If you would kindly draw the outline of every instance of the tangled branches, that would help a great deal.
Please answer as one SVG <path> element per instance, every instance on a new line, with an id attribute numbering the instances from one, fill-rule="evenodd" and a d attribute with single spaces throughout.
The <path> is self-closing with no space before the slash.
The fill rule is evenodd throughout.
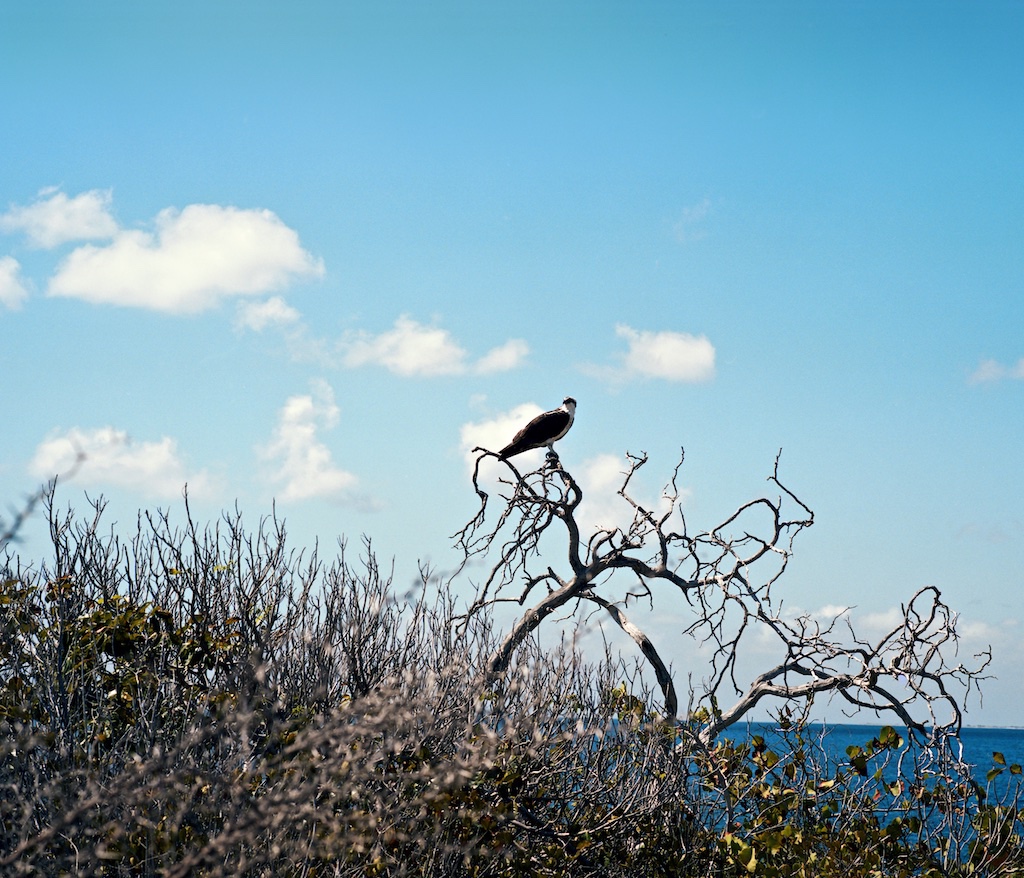
<path id="1" fill-rule="evenodd" d="M 475 478 L 481 508 L 459 536 L 465 562 L 484 562 L 479 598 L 466 609 L 425 570 L 415 590 L 399 593 L 367 541 L 330 562 L 286 548 L 284 524 L 272 518 L 247 531 L 236 512 L 209 526 L 173 526 L 167 514 L 139 516 L 137 534 L 126 540 L 101 528 L 102 500 L 84 520 L 48 507 L 53 556 L 36 568 L 11 555 L 0 566 L 0 870 L 19 875 L 288 876 L 662 876 L 669 861 L 678 875 L 792 874 L 810 862 L 851 878 L 891 874 L 1019 874 L 1024 865 L 1018 786 L 992 800 L 953 753 L 920 738 L 928 723 L 937 736 L 958 729 L 962 699 L 984 671 L 957 663 L 956 618 L 933 587 L 916 592 L 887 631 L 871 639 L 857 634 L 843 612 L 825 620 L 785 613 L 776 594 L 799 535 L 814 515 L 772 472 L 770 495 L 745 503 L 710 530 L 691 530 L 681 510 L 680 460 L 660 500 L 641 504 L 635 476 L 647 458 L 630 456 L 618 496 L 627 517 L 623 526 L 588 527 L 580 482 L 553 459 L 535 473 L 508 469 L 493 503 Z M 626 615 L 630 598 L 681 605 L 690 615 L 683 633 L 704 646 L 702 686 L 685 722 L 675 720 L 679 701 L 657 637 Z M 552 650 L 530 636 L 547 616 L 579 606 L 607 616 L 638 645 L 659 687 L 606 642 L 604 658 L 592 664 L 568 637 Z M 909 727 L 910 747 L 890 725 L 834 763 L 800 712 L 818 693 Z M 757 733 L 736 744 L 720 733 L 764 699 L 776 699 L 782 746 Z M 776 649 L 768 669 L 751 675 L 736 657 L 752 645 Z M 489 609 L 503 600 L 523 608 L 511 630 L 498 630 Z M 1023 772 L 999 755 L 986 780 Z"/>
<path id="2" fill-rule="evenodd" d="M 810 616 L 788 617 L 774 593 L 792 557 L 796 538 L 814 523 L 814 512 L 780 480 L 778 456 L 768 481 L 775 493 L 745 502 L 712 528 L 691 532 L 682 507 L 679 477 L 684 458 L 682 452 L 658 503 L 645 507 L 631 486 L 648 456 L 628 454 L 618 496 L 632 518 L 624 526 L 605 526 L 584 534 L 579 513 L 585 490 L 554 456 L 539 469 L 523 474 L 509 461 L 498 462 L 509 469 L 498 480 L 501 504 L 496 518 L 489 522 L 490 494 L 482 487 L 481 464 L 498 456 L 480 448 L 472 479 L 481 507 L 455 538 L 465 566 L 471 561 L 487 559 L 486 574 L 466 618 L 503 601 L 526 607 L 490 656 L 487 672 L 498 677 L 508 669 L 514 654 L 550 615 L 559 610 L 593 603 L 638 644 L 661 689 L 666 719 L 675 719 L 679 702 L 672 676 L 652 639 L 625 615 L 631 600 L 664 601 L 665 591 L 685 599 L 695 618 L 683 631 L 711 653 L 702 692 L 695 693 L 701 738 L 706 742 L 743 717 L 765 696 L 807 704 L 819 693 L 836 693 L 853 709 L 893 715 L 909 728 L 923 732 L 927 726 L 941 733 L 960 730 L 962 697 L 978 685 L 990 657 L 984 653 L 973 668 L 954 661 L 957 646 L 956 617 L 933 586 L 920 589 L 903 607 L 900 623 L 874 642 L 859 637 L 845 611 L 824 622 Z M 737 670 L 742 646 L 755 630 L 777 644 L 782 659 L 746 683 Z"/>

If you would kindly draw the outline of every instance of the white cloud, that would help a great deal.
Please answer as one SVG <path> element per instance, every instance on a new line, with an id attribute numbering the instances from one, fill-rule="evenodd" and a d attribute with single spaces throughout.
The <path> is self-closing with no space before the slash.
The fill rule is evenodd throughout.
<path id="1" fill-rule="evenodd" d="M 854 606 L 830 604 L 809 611 L 795 604 L 787 603 L 782 613 L 783 620 L 792 623 L 805 617 L 825 629 L 836 622 L 831 635 L 838 640 L 849 645 L 851 641 L 848 625 L 852 627 L 859 639 L 876 643 L 896 629 L 902 628 L 905 622 L 905 610 L 900 604 L 874 610 L 862 609 Z M 998 624 L 968 619 L 958 615 L 956 619 L 956 627 L 963 651 L 968 654 L 978 652 L 990 646 L 1002 646 L 1020 641 L 1017 636 L 1018 620 L 1007 617 Z M 754 646 L 769 652 L 777 650 L 779 643 L 777 636 L 768 627 L 759 627 Z"/>
<path id="2" fill-rule="evenodd" d="M 13 309 L 19 308 L 28 295 L 27 289 L 19 279 L 20 265 L 16 259 L 10 256 L 0 257 L 0 305 Z"/>
<path id="3" fill-rule="evenodd" d="M 656 332 L 638 331 L 621 324 L 616 327 L 616 335 L 627 340 L 629 347 L 624 363 L 627 372 L 636 375 L 674 381 L 697 382 L 709 380 L 714 376 L 715 360 L 715 349 L 706 337 L 668 331 Z"/>
<path id="4" fill-rule="evenodd" d="M 472 451 L 476 446 L 497 452 L 510 442 L 517 432 L 533 418 L 545 410 L 533 403 L 524 403 L 509 411 L 483 421 L 466 423 L 460 428 L 460 449 L 471 473 L 477 457 Z M 520 469 L 533 469 L 543 458 L 545 451 L 541 449 L 535 449 L 524 453 L 515 459 Z"/>
<path id="5" fill-rule="evenodd" d="M 79 298 L 90 302 L 149 308 L 172 313 L 194 313 L 213 307 L 223 298 L 241 295 L 259 295 L 284 286 L 294 277 L 323 275 L 323 264 L 301 248 L 298 235 L 269 210 L 250 210 L 214 205 L 192 204 L 180 211 L 168 207 L 156 217 L 154 233 L 137 230 L 119 231 L 108 246 L 84 245 L 74 250 L 59 267 L 49 285 L 48 295 Z"/>
<path id="6" fill-rule="evenodd" d="M 291 396 L 281 409 L 271 443 L 259 449 L 262 457 L 274 466 L 271 479 L 281 486 L 281 499 L 288 500 L 327 499 L 337 502 L 366 504 L 353 493 L 358 483 L 357 476 L 336 466 L 330 450 L 319 438 L 319 430 L 336 428 L 340 417 L 340 410 L 335 401 L 333 390 L 326 382 L 316 381 L 312 394 Z"/>
<path id="7" fill-rule="evenodd" d="M 969 643 L 972 648 L 982 647 L 1003 641 L 1008 635 L 1012 636 L 1016 634 L 1017 623 L 1016 619 L 1004 618 L 998 626 L 982 620 L 958 620 L 958 634 Z"/>
<path id="8" fill-rule="evenodd" d="M 118 226 L 109 209 L 112 199 L 112 190 L 92 190 L 70 198 L 58 189 L 51 188 L 40 191 L 38 201 L 28 206 L 12 206 L 7 213 L 0 215 L 0 231 L 23 231 L 34 245 L 45 248 L 52 248 L 71 240 L 110 239 L 118 232 Z"/>
<path id="9" fill-rule="evenodd" d="M 600 454 L 585 461 L 577 479 L 585 496 L 578 510 L 578 518 L 585 538 L 600 529 L 612 529 L 616 527 L 627 527 L 633 518 L 632 509 L 618 494 L 627 471 L 627 462 L 622 457 L 612 454 Z"/>
<path id="10" fill-rule="evenodd" d="M 584 540 L 599 530 L 619 528 L 626 531 L 634 520 L 635 510 L 619 493 L 629 470 L 630 463 L 625 457 L 606 453 L 586 459 L 575 475 L 585 497 L 579 506 L 577 517 Z M 662 492 L 656 497 L 650 495 L 644 488 L 643 483 L 636 476 L 629 486 L 628 494 L 654 516 L 659 517 L 670 510 L 669 500 Z M 690 495 L 689 489 L 681 489 L 678 502 L 684 502 Z"/>
<path id="11" fill-rule="evenodd" d="M 990 383 L 1009 379 L 1016 380 L 1024 380 L 1024 358 L 1020 358 L 1015 365 L 1005 366 L 993 359 L 986 359 L 981 361 L 976 369 L 969 378 L 969 382 L 973 384 L 982 383 Z"/>
<path id="12" fill-rule="evenodd" d="M 1004 618 L 998 626 L 982 620 L 973 620 L 957 615 L 956 624 L 958 636 L 967 643 L 968 650 L 979 649 L 1002 641 L 1007 633 L 1016 629 L 1017 621 L 1011 618 Z M 902 626 L 906 620 L 902 606 L 893 606 L 881 611 L 860 613 L 852 608 L 845 614 L 850 618 L 859 635 L 877 639 Z M 819 614 L 824 615 L 826 610 L 832 608 L 824 608 Z"/>
<path id="13" fill-rule="evenodd" d="M 459 345 L 447 330 L 434 326 L 426 326 L 403 314 L 398 318 L 393 329 L 377 335 L 363 331 L 351 333 L 340 342 L 344 365 L 351 367 L 379 365 L 400 376 L 423 376 L 458 375 L 473 371 L 483 374 L 509 370 L 518 366 L 529 350 L 527 344 L 520 340 L 512 340 L 488 352 L 474 365 L 469 364 L 467 351 Z"/>
<path id="14" fill-rule="evenodd" d="M 55 435 L 40 444 L 30 464 L 30 471 L 34 476 L 45 479 L 74 471 L 73 482 L 87 486 L 125 488 L 149 497 L 170 498 L 179 496 L 187 483 L 189 493 L 197 497 L 208 497 L 214 494 L 213 481 L 205 470 L 189 473 L 178 451 L 176 440 L 167 436 L 155 442 L 134 442 L 125 431 L 108 426 L 89 431 L 73 428 L 62 435 Z M 75 465 L 80 455 L 85 456 L 76 470 Z"/>
<path id="15" fill-rule="evenodd" d="M 459 374 L 465 371 L 466 351 L 455 342 L 447 330 L 423 325 L 406 316 L 400 316 L 392 330 L 376 335 L 363 331 L 351 334 L 342 342 L 345 366 L 356 367 L 371 364 L 380 365 L 402 376 Z"/>
<path id="16" fill-rule="evenodd" d="M 261 303 L 243 302 L 239 304 L 236 319 L 237 326 L 260 332 L 270 326 L 283 326 L 293 324 L 299 321 L 300 315 L 298 311 L 289 305 L 280 296 L 275 296 Z"/>
<path id="17" fill-rule="evenodd" d="M 628 350 L 619 356 L 621 364 L 617 366 L 600 366 L 586 365 L 582 367 L 586 373 L 614 384 L 623 384 L 632 380 L 654 378 L 668 381 L 696 383 L 712 380 L 715 373 L 715 348 L 706 337 L 671 331 L 640 331 L 620 323 L 616 328 L 616 334 L 628 342 Z"/>
<path id="18" fill-rule="evenodd" d="M 699 224 L 704 220 L 711 210 L 711 202 L 709 198 L 704 198 L 701 202 L 683 209 L 679 218 L 673 226 L 673 234 L 678 242 L 683 243 L 702 239 L 706 234 Z"/>
<path id="19" fill-rule="evenodd" d="M 822 621 L 826 621 L 830 618 L 841 616 L 851 620 L 860 635 L 880 638 L 904 623 L 904 615 L 900 606 L 891 606 L 885 609 L 871 612 L 861 612 L 858 608 L 846 607 L 835 607 L 826 605 L 816 613 L 815 617 Z"/>
<path id="20" fill-rule="evenodd" d="M 490 374 L 512 370 L 520 365 L 529 353 L 529 346 L 524 340 L 513 339 L 500 346 L 493 349 L 475 363 L 474 371 L 480 374 Z"/>

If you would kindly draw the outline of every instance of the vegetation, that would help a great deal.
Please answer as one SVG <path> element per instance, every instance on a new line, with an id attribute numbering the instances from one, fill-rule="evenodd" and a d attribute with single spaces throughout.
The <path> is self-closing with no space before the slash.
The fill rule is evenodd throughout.
<path id="1" fill-rule="evenodd" d="M 507 463 L 497 491 L 503 500 L 494 523 L 478 470 L 479 513 L 456 537 L 467 561 L 491 559 L 468 606 L 424 569 L 417 587 L 403 594 L 365 540 L 355 553 L 342 541 L 337 559 L 289 549 L 283 523 L 267 518 L 248 531 L 237 511 L 208 526 L 175 526 L 166 514 L 142 514 L 132 537 L 104 531 L 102 500 L 84 517 L 54 507 L 52 489 L 44 494 L 53 556 L 38 565 L 23 563 L 12 547 L 18 524 L 0 529 L 0 874 L 54 876 L 807 876 L 1004 875 L 1024 873 L 1024 845 L 1015 785 L 998 798 L 971 778 L 954 754 L 962 699 L 985 670 L 949 663 L 956 619 L 933 590 L 912 596 L 899 629 L 872 644 L 852 633 L 845 645 L 832 626 L 784 617 L 770 595 L 812 513 L 772 475 L 779 497 L 756 499 L 714 529 L 689 534 L 672 481 L 657 515 L 630 497 L 629 486 L 643 458 L 630 458 L 621 496 L 634 515 L 632 526 L 582 535 L 576 514 L 583 490 L 555 459 L 523 476 Z M 650 600 L 664 583 L 694 609 L 689 634 L 711 645 L 711 667 L 680 718 L 675 684 L 653 641 L 625 615 L 627 593 Z M 590 605 L 628 633 L 641 650 L 638 663 L 611 651 L 591 661 L 566 638 L 558 649 L 541 650 L 535 632 L 558 609 Z M 823 691 L 892 721 L 837 761 L 805 722 L 809 704 Z M 778 639 L 782 658 L 750 682 L 739 681 L 736 656 L 757 625 Z M 769 740 L 734 724 L 764 698 L 776 698 L 779 735 Z M 523 612 L 508 631 L 499 630 L 492 613 L 511 588 Z M 1021 775 L 998 755 L 989 782 Z M 760 512 L 761 534 L 747 519 Z"/>

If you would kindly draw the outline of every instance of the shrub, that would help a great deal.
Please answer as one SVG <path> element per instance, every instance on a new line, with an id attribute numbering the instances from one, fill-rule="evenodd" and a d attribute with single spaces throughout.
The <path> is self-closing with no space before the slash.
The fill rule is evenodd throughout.
<path id="1" fill-rule="evenodd" d="M 87 519 L 49 509 L 53 556 L 35 569 L 8 552 L 0 580 L 0 865 L 4 874 L 51 876 L 467 876 L 1008 875 L 1024 867 L 1017 799 L 994 801 L 947 756 L 917 742 L 910 750 L 892 727 L 833 761 L 798 716 L 780 712 L 781 737 L 705 738 L 708 718 L 696 711 L 684 724 L 666 720 L 638 668 L 609 653 L 590 665 L 569 641 L 547 652 L 527 637 L 504 675 L 486 673 L 500 638 L 486 612 L 465 615 L 424 569 L 416 590 L 401 595 L 365 540 L 356 559 L 344 542 L 335 561 L 287 549 L 284 526 L 270 518 L 248 532 L 237 512 L 208 527 L 173 527 L 166 516 L 141 516 L 132 539 L 101 533 L 102 501 Z"/>

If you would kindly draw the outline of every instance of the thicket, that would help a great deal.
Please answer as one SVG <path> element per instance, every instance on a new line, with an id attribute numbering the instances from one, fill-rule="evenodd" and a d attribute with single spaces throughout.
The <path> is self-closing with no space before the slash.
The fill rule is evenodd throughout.
<path id="1" fill-rule="evenodd" d="M 768 740 L 733 724 L 744 713 L 720 705 L 721 686 L 737 671 L 711 673 L 685 717 L 676 717 L 675 690 L 650 639 L 625 618 L 621 604 L 597 593 L 596 573 L 622 568 L 647 587 L 631 553 L 647 547 L 647 571 L 659 574 L 658 558 L 677 540 L 718 589 L 740 588 L 767 614 L 769 592 L 753 584 L 749 567 L 762 556 L 789 557 L 776 525 L 772 539 L 663 529 L 652 512 L 632 501 L 637 526 L 580 540 L 574 511 L 583 492 L 556 460 L 504 482 L 504 505 L 491 530 L 484 527 L 488 498 L 475 479 L 482 512 L 460 535 L 468 560 L 497 547 L 498 559 L 467 605 L 425 568 L 413 588 L 400 588 L 365 540 L 354 550 L 342 541 L 336 559 L 288 548 L 284 524 L 270 517 L 247 530 L 237 510 L 208 526 L 142 513 L 131 537 L 104 529 L 102 499 L 84 516 L 54 507 L 52 488 L 44 498 L 53 555 L 43 562 L 24 564 L 0 526 L 0 874 L 44 876 L 721 876 L 870 876 L 1009 875 L 1024 872 L 1024 847 L 1015 787 L 996 800 L 955 757 L 955 724 L 880 724 L 877 735 L 835 760 L 804 720 L 818 687 L 807 689 L 801 665 L 826 640 L 805 621 L 802 653 L 785 630 L 783 671 L 766 673 L 736 692 L 741 706 L 752 692 L 778 696 L 778 737 Z M 641 665 L 612 650 L 589 660 L 568 636 L 555 649 L 541 649 L 535 631 L 552 610 L 573 601 L 592 603 L 634 637 L 657 681 L 649 688 Z M 901 674 L 936 683 L 939 702 L 963 668 L 912 658 L 915 643 L 941 652 L 950 622 L 937 595 L 928 595 L 931 616 L 910 601 Z M 527 572 L 552 521 L 569 528 L 571 577 Z M 493 594 L 517 583 L 544 593 L 509 631 L 500 631 L 493 617 Z M 834 676 L 830 689 L 889 695 L 898 719 L 920 702 L 923 689 L 901 699 L 857 671 Z M 736 650 L 708 593 L 694 592 L 698 620 L 691 633 Z M 701 578 L 685 571 L 685 558 L 671 569 L 682 594 Z M 893 665 L 883 643 L 857 649 Z M 738 558 L 737 578 L 723 579 L 722 559 Z M 995 765 L 991 774 L 1020 775 L 1020 766 Z M 936 640 L 927 620 L 946 626 Z M 753 539 L 757 558 L 739 550 Z"/>

